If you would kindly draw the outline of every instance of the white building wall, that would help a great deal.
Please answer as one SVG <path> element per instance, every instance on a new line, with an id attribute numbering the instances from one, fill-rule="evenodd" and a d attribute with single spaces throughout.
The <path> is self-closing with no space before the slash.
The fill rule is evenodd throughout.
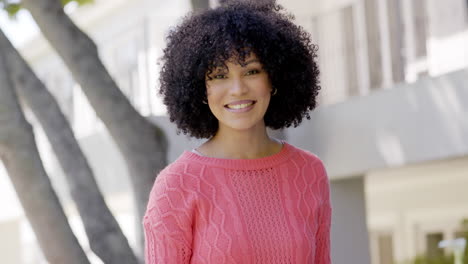
<path id="1" fill-rule="evenodd" d="M 459 156 L 468 155 L 468 124 L 465 119 L 468 114 L 468 91 L 467 87 L 468 79 L 468 70 L 462 70 L 431 79 L 425 78 L 413 84 L 401 84 L 389 90 L 374 91 L 371 95 L 351 99 L 339 104 L 319 108 L 311 114 L 312 120 L 304 122 L 299 129 L 288 129 L 286 133 L 291 142 L 315 151 L 322 158 L 328 166 L 331 179 L 338 179 L 363 174 L 370 169 L 396 167 L 419 162 L 442 159 Z"/>
<path id="2" fill-rule="evenodd" d="M 366 191 L 369 228 L 373 234 L 386 231 L 393 235 L 393 244 L 395 259 L 398 263 L 409 260 L 416 255 L 426 253 L 426 234 L 440 232 L 444 234 L 444 239 L 455 239 L 455 233 L 461 229 L 461 220 L 468 218 L 468 194 L 465 189 L 468 184 L 468 156 L 465 157 L 434 161 L 400 167 L 393 169 L 372 170 L 366 174 Z"/>

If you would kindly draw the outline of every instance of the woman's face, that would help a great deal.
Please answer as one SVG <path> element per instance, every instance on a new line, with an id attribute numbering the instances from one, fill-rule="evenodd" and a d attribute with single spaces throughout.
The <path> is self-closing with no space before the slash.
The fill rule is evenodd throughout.
<path id="1" fill-rule="evenodd" d="M 269 104 L 272 90 L 270 81 L 267 72 L 263 69 L 262 65 L 255 54 L 251 53 L 245 60 L 243 65 L 230 61 L 226 62 L 226 67 L 219 67 L 214 69 L 212 73 L 207 76 L 206 84 L 208 105 L 211 111 L 218 120 L 219 124 L 219 131 L 229 129 L 227 130 L 247 131 L 261 127 L 265 127 L 264 120 L 264 116 Z"/>

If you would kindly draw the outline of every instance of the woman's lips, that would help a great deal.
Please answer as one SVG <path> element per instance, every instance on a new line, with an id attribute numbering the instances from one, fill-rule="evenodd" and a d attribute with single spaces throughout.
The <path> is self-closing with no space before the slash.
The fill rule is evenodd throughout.
<path id="1" fill-rule="evenodd" d="M 232 102 L 224 106 L 228 111 L 238 113 L 250 111 L 254 106 L 255 105 L 255 101 L 251 100 L 241 100 L 243 101 L 238 101 Z"/>

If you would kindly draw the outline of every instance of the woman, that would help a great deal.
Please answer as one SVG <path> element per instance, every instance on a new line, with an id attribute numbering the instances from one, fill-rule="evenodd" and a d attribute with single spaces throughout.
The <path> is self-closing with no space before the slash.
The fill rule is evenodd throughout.
<path id="1" fill-rule="evenodd" d="M 319 72 L 316 62 L 316 48 L 305 31 L 291 22 L 291 17 L 283 13 L 280 7 L 273 4 L 261 5 L 242 2 L 187 16 L 181 24 L 170 32 L 167 47 L 164 51 L 160 90 L 171 121 L 176 123 L 180 131 L 191 136 L 209 139 L 195 150 L 185 152 L 158 175 L 149 199 L 148 208 L 143 222 L 146 240 L 145 253 L 146 263 L 202 263 L 206 264 L 241 263 L 303 263 L 330 264 L 329 244 L 331 209 L 329 195 L 329 183 L 323 164 L 315 155 L 268 136 L 265 128 L 277 129 L 299 125 L 304 117 L 310 119 L 308 112 L 316 107 L 316 97 L 320 88 L 318 78 Z"/>

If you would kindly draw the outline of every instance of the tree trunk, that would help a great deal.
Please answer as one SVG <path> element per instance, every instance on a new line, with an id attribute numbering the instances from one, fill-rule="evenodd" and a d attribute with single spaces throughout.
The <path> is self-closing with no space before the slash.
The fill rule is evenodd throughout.
<path id="1" fill-rule="evenodd" d="M 55 49 L 68 67 L 76 81 L 80 84 L 83 91 L 92 106 L 109 131 L 126 161 L 136 197 L 136 201 L 138 212 L 138 223 L 140 223 L 146 208 L 146 204 L 156 175 L 167 165 L 167 141 L 163 131 L 151 123 L 136 111 L 118 87 L 105 68 L 99 58 L 97 48 L 93 41 L 76 26 L 64 12 L 59 0 L 22 0 L 23 6 L 28 9 L 44 35 Z"/>
<path id="2" fill-rule="evenodd" d="M 90 263 L 72 231 L 57 196 L 46 173 L 37 150 L 31 125 L 26 121 L 19 104 L 9 76 L 4 53 L 0 53 L 0 155 L 13 185 L 46 259 L 52 264 L 59 264 L 66 263 L 81 264 Z"/>
<path id="3" fill-rule="evenodd" d="M 69 124 L 55 100 L 43 84 L 11 44 L 0 29 L 0 53 L 5 54 L 6 61 L 10 71 L 11 78 L 20 97 L 24 99 L 40 122 L 47 136 L 65 174 L 71 195 L 76 204 L 84 225 L 91 249 L 99 256 L 104 263 L 123 263 L 127 264 L 138 263 L 137 259 L 130 247 L 127 239 L 106 204 L 98 187 L 91 169 L 74 136 Z"/>

